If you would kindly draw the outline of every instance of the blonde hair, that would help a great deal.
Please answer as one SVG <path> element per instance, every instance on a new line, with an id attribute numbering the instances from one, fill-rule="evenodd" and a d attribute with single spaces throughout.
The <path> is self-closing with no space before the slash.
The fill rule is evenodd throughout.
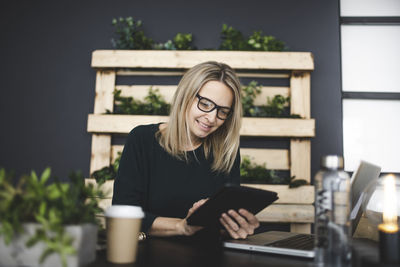
<path id="1" fill-rule="evenodd" d="M 218 81 L 223 83 L 231 89 L 234 96 L 232 106 L 232 113 L 216 131 L 207 136 L 203 142 L 205 157 L 209 158 L 212 152 L 213 159 L 212 168 L 213 171 L 228 173 L 231 169 L 234 163 L 239 148 L 240 130 L 241 125 L 242 109 L 240 89 L 240 82 L 233 69 L 226 64 L 213 61 L 209 61 L 197 65 L 188 70 L 184 75 L 179 83 L 173 99 L 167 127 L 158 132 L 159 142 L 162 147 L 170 154 L 182 160 L 188 160 L 187 152 L 182 149 L 182 144 L 192 144 L 188 122 L 188 111 L 196 97 L 196 95 L 205 84 L 210 81 Z"/>

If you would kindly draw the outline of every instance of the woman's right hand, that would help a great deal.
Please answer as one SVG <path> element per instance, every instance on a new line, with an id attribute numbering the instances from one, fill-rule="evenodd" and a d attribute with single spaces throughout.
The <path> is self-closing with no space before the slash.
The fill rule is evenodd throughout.
<path id="1" fill-rule="evenodd" d="M 204 227 L 198 226 L 192 226 L 187 224 L 187 218 L 192 214 L 201 206 L 208 200 L 208 198 L 206 199 L 202 199 L 194 203 L 192 207 L 189 210 L 186 217 L 179 222 L 182 236 L 183 235 L 190 236 L 194 234 L 203 228 Z"/>

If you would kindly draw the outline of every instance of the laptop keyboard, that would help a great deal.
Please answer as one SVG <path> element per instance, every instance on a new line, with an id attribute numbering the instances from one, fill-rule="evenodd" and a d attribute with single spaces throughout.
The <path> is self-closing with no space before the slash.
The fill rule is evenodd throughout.
<path id="1" fill-rule="evenodd" d="M 314 248 L 314 236 L 309 234 L 299 234 L 292 237 L 289 237 L 266 245 L 274 247 L 286 248 L 290 249 L 311 250 Z"/>

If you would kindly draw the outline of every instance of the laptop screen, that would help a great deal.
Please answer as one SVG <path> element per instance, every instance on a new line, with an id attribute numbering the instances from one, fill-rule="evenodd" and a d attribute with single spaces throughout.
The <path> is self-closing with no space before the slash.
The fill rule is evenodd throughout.
<path id="1" fill-rule="evenodd" d="M 373 192 L 375 188 L 376 183 L 381 170 L 381 167 L 378 166 L 365 161 L 361 161 L 357 170 L 353 174 L 351 181 L 351 188 L 352 206 L 351 214 L 350 218 L 352 222 L 352 235 L 353 235 L 358 225 L 362 215 L 363 210 L 362 205 L 363 202 L 368 202 L 371 197 Z"/>

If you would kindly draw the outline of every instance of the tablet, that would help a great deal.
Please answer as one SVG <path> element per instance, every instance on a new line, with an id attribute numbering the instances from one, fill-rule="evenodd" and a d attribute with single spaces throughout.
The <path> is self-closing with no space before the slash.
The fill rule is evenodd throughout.
<path id="1" fill-rule="evenodd" d="M 256 214 L 278 199 L 277 193 L 272 191 L 265 190 L 242 186 L 227 184 L 194 212 L 191 216 L 187 218 L 187 222 L 189 225 L 204 226 L 220 226 L 219 217 L 220 219 L 222 213 L 226 212 L 231 209 L 236 210 L 243 208 L 254 214 Z"/>

